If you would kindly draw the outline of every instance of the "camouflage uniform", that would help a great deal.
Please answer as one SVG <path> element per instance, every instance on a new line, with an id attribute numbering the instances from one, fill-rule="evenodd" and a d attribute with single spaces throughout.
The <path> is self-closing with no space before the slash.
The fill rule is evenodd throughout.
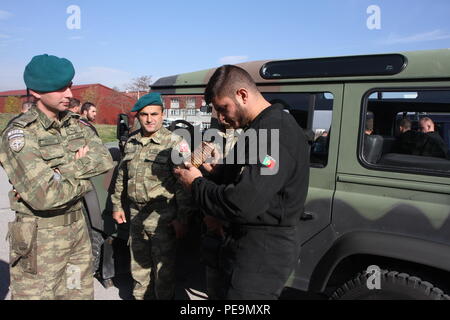
<path id="1" fill-rule="evenodd" d="M 114 212 L 124 212 L 120 194 L 126 190 L 130 206 L 131 219 L 130 224 L 130 246 L 132 275 L 135 281 L 133 294 L 136 299 L 172 299 L 174 295 L 175 283 L 175 265 L 176 243 L 175 232 L 169 224 L 174 218 L 186 225 L 191 208 L 191 196 L 181 186 L 177 181 L 172 172 L 173 166 L 171 159 L 171 153 L 174 148 L 184 156 L 189 154 L 188 145 L 182 138 L 173 134 L 167 128 L 162 127 L 149 138 L 142 136 L 140 131 L 134 132 L 128 140 L 125 147 L 125 154 L 120 165 L 114 193 L 112 199 Z"/>
<path id="2" fill-rule="evenodd" d="M 0 160 L 14 189 L 9 194 L 11 209 L 16 212 L 16 220 L 9 225 L 11 290 L 13 299 L 93 299 L 93 283 L 91 249 L 87 228 L 82 212 L 82 196 L 92 188 L 89 178 L 107 171 L 113 167 L 111 156 L 98 137 L 89 129 L 79 124 L 79 115 L 69 112 L 62 112 L 60 121 L 51 120 L 35 106 L 16 119 L 3 132 L 0 154 Z M 90 149 L 85 157 L 76 160 L 75 155 L 78 149 L 85 145 Z M 20 200 L 15 199 L 16 191 L 20 196 Z"/>
<path id="3" fill-rule="evenodd" d="M 81 116 L 79 119 L 80 123 L 83 125 L 88 127 L 95 132 L 96 135 L 99 136 L 98 132 L 94 125 L 86 118 Z"/>
<path id="4" fill-rule="evenodd" d="M 219 131 L 219 135 L 224 139 L 225 144 L 223 147 L 223 157 L 225 158 L 237 142 L 239 138 L 240 135 L 242 134 L 243 130 L 239 128 L 240 129 L 226 129 L 223 131 Z M 222 146 L 218 145 L 216 146 L 221 150 Z"/>

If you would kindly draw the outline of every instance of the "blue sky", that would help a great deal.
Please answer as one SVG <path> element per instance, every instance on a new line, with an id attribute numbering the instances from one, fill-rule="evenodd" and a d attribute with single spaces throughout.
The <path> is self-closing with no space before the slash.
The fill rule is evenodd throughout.
<path id="1" fill-rule="evenodd" d="M 216 1 L 212 0 L 171 1 L 41 0 L 1 0 L 0 5 L 0 90 L 24 89 L 22 75 L 24 67 L 35 54 L 47 53 L 70 59 L 76 67 L 75 84 L 98 83 L 123 89 L 132 78 L 150 74 L 154 80 L 160 77 L 215 67 L 223 64 L 265 59 L 281 59 L 392 52 L 429 49 L 450 48 L 450 1 L 446 0 L 341 0 L 293 1 L 239 0 Z M 366 13 L 369 5 L 377 5 L 381 11 L 381 28 L 372 30 L 367 27 L 367 21 L 372 14 Z M 80 29 L 68 29 L 66 22 L 71 16 L 66 9 L 73 4 L 80 8 Z"/>

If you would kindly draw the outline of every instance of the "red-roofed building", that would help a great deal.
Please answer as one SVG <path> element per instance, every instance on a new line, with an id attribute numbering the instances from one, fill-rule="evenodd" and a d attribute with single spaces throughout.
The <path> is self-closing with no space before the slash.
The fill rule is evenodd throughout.
<path id="1" fill-rule="evenodd" d="M 88 84 L 84 85 L 76 85 L 72 86 L 73 97 L 79 99 L 83 103 L 88 101 L 94 103 L 97 108 L 97 113 L 96 124 L 116 124 L 117 120 L 117 115 L 120 113 L 129 113 L 129 112 L 137 100 L 120 92 L 114 90 L 101 84 Z M 15 112 L 19 112 L 20 108 L 20 104 L 27 100 L 27 95 L 26 90 L 11 90 L 9 91 L 0 92 L 0 113 L 11 112 L 11 110 L 5 110 L 5 108 L 8 104 L 19 104 Z"/>

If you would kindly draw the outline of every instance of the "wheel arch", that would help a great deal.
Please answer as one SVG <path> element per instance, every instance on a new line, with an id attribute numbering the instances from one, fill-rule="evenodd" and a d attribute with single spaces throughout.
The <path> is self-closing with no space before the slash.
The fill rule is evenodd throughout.
<path id="1" fill-rule="evenodd" d="M 309 290 L 316 292 L 324 292 L 333 274 L 341 267 L 345 260 L 347 261 L 353 257 L 376 257 L 376 261 L 380 261 L 380 259 L 390 259 L 390 261 L 396 261 L 406 263 L 411 263 L 422 266 L 437 269 L 446 272 L 450 272 L 450 246 L 445 244 L 399 235 L 376 232 L 366 232 L 356 231 L 344 235 L 337 239 L 333 245 L 321 259 L 315 268 L 310 280 Z"/>

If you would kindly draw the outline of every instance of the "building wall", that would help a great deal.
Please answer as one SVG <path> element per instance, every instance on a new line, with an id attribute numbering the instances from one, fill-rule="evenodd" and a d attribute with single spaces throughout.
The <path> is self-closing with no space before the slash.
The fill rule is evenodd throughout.
<path id="1" fill-rule="evenodd" d="M 179 120 L 185 120 L 204 129 L 208 128 L 210 124 L 211 113 L 205 113 L 201 112 L 200 108 L 204 102 L 203 95 L 166 95 L 162 97 L 165 109 L 165 113 L 166 119 L 170 121 Z M 195 108 L 187 108 L 187 101 L 190 97 L 195 99 Z M 179 103 L 178 109 L 174 107 L 171 102 L 172 99 L 178 99 Z M 191 110 L 196 110 L 194 115 Z"/>
<path id="2" fill-rule="evenodd" d="M 123 113 L 129 114 L 136 100 L 112 89 L 100 84 L 93 84 L 91 85 L 83 85 L 73 86 L 72 89 L 73 96 L 78 99 L 83 103 L 88 101 L 94 103 L 97 107 L 97 113 L 96 124 L 109 124 L 116 125 L 118 114 Z M 5 104 L 8 96 L 12 96 L 19 97 L 22 102 L 26 101 L 25 90 L 18 90 L 17 92 L 5 93 L 9 95 L 3 95 L 0 92 L 0 113 L 5 112 Z"/>
<path id="3" fill-rule="evenodd" d="M 0 113 L 4 113 L 5 111 L 5 107 L 8 96 L 3 96 L 5 97 L 0 97 Z M 21 105 L 22 103 L 27 101 L 27 100 L 26 96 L 14 96 L 17 97 L 20 99 L 20 104 L 18 113 L 19 112 L 20 112 Z"/>
<path id="4" fill-rule="evenodd" d="M 100 84 L 94 84 L 90 85 L 80 85 L 72 87 L 73 96 L 78 99 L 83 103 L 88 101 L 94 103 L 97 107 L 97 115 L 96 124 L 116 124 L 118 114 L 123 113 L 129 114 L 131 124 L 135 118 L 135 113 L 131 114 L 130 111 L 134 105 L 137 99 L 120 92 L 117 92 L 112 89 Z M 207 128 L 210 123 L 211 114 L 201 112 L 200 109 L 203 102 L 203 95 L 167 95 L 162 97 L 165 108 L 166 119 L 172 121 L 181 119 L 190 122 L 194 125 L 199 125 L 203 129 Z M 4 107 L 7 96 L 2 96 L 0 92 L 0 112 L 4 112 Z M 195 98 L 195 108 L 187 108 L 187 98 Z M 179 100 L 179 108 L 173 108 L 170 100 L 176 98 Z M 19 91 L 13 95 L 20 97 L 22 102 L 26 101 L 25 95 L 20 95 Z M 191 110 L 196 110 L 194 115 Z M 175 112 L 179 114 L 172 114 Z"/>
<path id="5" fill-rule="evenodd" d="M 116 124 L 117 120 L 118 114 L 123 113 L 129 114 L 136 100 L 110 88 L 109 88 L 99 84 L 83 88 L 75 88 L 72 90 L 74 97 L 78 99 L 83 103 L 88 101 L 94 103 L 97 108 L 97 114 L 96 123 L 101 124 Z"/>

